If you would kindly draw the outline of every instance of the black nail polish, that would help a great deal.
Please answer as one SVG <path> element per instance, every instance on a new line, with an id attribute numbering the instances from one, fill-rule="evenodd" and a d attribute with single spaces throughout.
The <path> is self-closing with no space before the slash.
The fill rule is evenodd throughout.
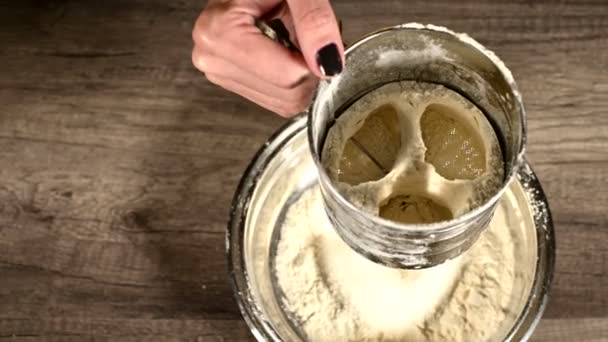
<path id="1" fill-rule="evenodd" d="M 316 57 L 317 63 L 322 74 L 326 76 L 333 76 L 338 74 L 343 70 L 342 61 L 340 57 L 339 51 L 335 43 L 330 43 L 325 46 L 318 51 Z"/>

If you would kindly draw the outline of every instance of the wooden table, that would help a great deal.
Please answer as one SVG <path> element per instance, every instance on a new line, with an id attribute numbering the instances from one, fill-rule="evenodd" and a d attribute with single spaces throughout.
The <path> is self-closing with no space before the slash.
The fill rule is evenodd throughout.
<path id="1" fill-rule="evenodd" d="M 229 288 L 224 249 L 224 235 L 231 198 L 240 176 L 255 151 L 284 120 L 208 83 L 190 63 L 192 25 L 204 3 L 192 0 L 29 1 L 0 5 L 0 339 L 29 341 L 48 336 L 61 341 L 105 340 L 109 341 L 174 340 L 222 341 L 251 339 Z M 573 1 L 421 1 L 335 1 L 336 13 L 342 18 L 347 42 L 383 26 L 410 21 L 435 23 L 470 34 L 499 54 L 512 70 L 525 97 L 529 118 L 528 157 L 543 183 L 553 211 L 557 236 L 557 267 L 548 308 L 534 338 L 538 341 L 608 341 L 608 2 L 604 0 Z"/>

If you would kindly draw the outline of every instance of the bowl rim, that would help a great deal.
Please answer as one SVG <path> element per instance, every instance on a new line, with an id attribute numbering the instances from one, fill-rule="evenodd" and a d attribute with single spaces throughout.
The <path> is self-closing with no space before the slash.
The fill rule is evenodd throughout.
<path id="1" fill-rule="evenodd" d="M 266 341 L 270 339 L 274 341 L 281 341 L 280 336 L 258 306 L 250 287 L 249 276 L 242 250 L 247 217 L 250 203 L 257 185 L 258 181 L 275 155 L 295 136 L 301 133 L 306 127 L 306 116 L 299 114 L 289 120 L 269 137 L 267 141 L 259 148 L 245 170 L 239 182 L 231 203 L 229 218 L 225 236 L 225 245 L 229 277 L 232 290 L 242 315 L 255 338 L 259 341 Z M 233 248 L 232 243 L 235 243 L 238 248 Z"/>

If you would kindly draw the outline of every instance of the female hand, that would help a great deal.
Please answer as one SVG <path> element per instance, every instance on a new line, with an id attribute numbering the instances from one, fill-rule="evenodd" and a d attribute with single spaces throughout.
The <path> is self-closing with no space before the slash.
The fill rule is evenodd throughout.
<path id="1" fill-rule="evenodd" d="M 331 77 L 340 73 L 343 69 L 344 57 L 343 45 L 335 15 L 328 0 L 210 0 L 198 19 L 193 30 L 194 47 L 192 54 L 193 63 L 211 82 L 240 95 L 262 106 L 283 116 L 288 116 L 299 113 L 307 108 L 319 78 Z M 290 34 L 290 40 L 298 46 L 301 52 L 293 51 L 263 35 L 254 24 L 257 18 L 269 20 L 277 18 L 282 21 Z"/>

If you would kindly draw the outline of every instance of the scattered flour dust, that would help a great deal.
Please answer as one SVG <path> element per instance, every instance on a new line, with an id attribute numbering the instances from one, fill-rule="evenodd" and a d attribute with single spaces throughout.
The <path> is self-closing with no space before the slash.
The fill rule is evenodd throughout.
<path id="1" fill-rule="evenodd" d="M 274 269 L 283 298 L 285 310 L 298 321 L 307 339 L 313 341 L 487 341 L 498 339 L 493 335 L 500 329 L 500 325 L 515 314 L 509 308 L 515 277 L 515 241 L 509 227 L 506 204 L 501 202 L 489 227 L 469 250 L 457 258 L 438 266 L 423 270 L 402 270 L 385 267 L 369 261 L 349 248 L 334 231 L 325 214 L 321 194 L 316 186 L 303 194 L 288 210 L 285 222 L 281 228 Z"/>

